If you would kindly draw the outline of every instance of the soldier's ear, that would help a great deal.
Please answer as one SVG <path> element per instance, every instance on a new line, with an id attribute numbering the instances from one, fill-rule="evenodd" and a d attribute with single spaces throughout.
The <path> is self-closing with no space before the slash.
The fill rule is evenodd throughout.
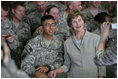
<path id="1" fill-rule="evenodd" d="M 39 27 L 42 32 L 43 32 L 43 26 L 41 26 Z"/>
<path id="2" fill-rule="evenodd" d="M 71 5 L 69 5 L 69 8 L 72 9 L 74 7 Z"/>
<path id="3" fill-rule="evenodd" d="M 47 11 L 46 13 L 45 11 L 45 15 L 48 15 Z"/>
<path id="4" fill-rule="evenodd" d="M 13 15 L 15 12 L 15 10 L 13 8 L 12 11 Z"/>

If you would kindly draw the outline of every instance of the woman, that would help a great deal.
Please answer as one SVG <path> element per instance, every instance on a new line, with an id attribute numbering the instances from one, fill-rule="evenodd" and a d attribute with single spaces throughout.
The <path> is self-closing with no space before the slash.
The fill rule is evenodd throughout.
<path id="1" fill-rule="evenodd" d="M 64 64 L 63 66 L 50 72 L 48 75 L 51 77 L 55 77 L 56 75 L 56 73 L 67 72 L 68 72 L 68 77 L 75 78 L 82 78 L 82 77 L 86 78 L 91 77 L 89 78 L 95 77 L 93 78 L 97 77 L 101 77 L 105 76 L 105 71 L 106 73 L 104 66 L 103 68 L 95 65 L 94 60 L 93 60 L 95 56 L 96 49 L 98 45 L 100 37 L 98 35 L 94 34 L 91 33 L 86 30 L 84 26 L 85 22 L 84 16 L 77 10 L 74 10 L 70 12 L 67 19 L 68 25 L 73 29 L 73 33 L 71 37 L 65 41 L 64 48 L 64 60 L 65 58 Z"/>

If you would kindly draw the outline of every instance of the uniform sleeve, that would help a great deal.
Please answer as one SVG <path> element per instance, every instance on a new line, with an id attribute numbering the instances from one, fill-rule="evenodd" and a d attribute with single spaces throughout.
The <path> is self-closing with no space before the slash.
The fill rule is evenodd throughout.
<path id="1" fill-rule="evenodd" d="M 67 48 L 65 44 L 64 47 L 64 65 L 60 67 L 63 68 L 64 68 L 64 72 L 65 72 L 69 71 L 71 64 L 71 60 L 67 52 Z"/>
<path id="2" fill-rule="evenodd" d="M 15 33 L 11 33 L 13 34 L 14 41 L 11 43 L 9 43 L 9 45 L 11 49 L 11 50 L 15 51 L 16 49 L 19 45 L 18 37 Z"/>
<path id="3" fill-rule="evenodd" d="M 33 54 L 33 52 L 32 48 L 28 45 L 26 45 L 24 50 L 23 51 L 21 58 L 22 58 L 21 63 L 21 69 L 31 76 L 34 76 L 35 74 L 36 69 L 35 69 L 34 65 L 35 57 Z"/>
<path id="4" fill-rule="evenodd" d="M 52 67 L 51 68 L 51 70 L 58 68 L 62 65 L 63 65 L 64 61 L 64 54 L 63 56 L 64 53 L 63 48 L 64 50 L 63 45 L 62 43 L 60 47 L 58 48 L 60 49 L 57 49 L 58 54 L 55 60 L 54 64 L 48 66 Z"/>
<path id="5" fill-rule="evenodd" d="M 98 70 L 98 76 L 106 76 L 106 66 L 97 66 Z M 97 48 L 99 43 L 100 38 L 99 35 L 96 39 L 95 44 L 96 42 L 96 50 L 97 52 Z"/>
<path id="6" fill-rule="evenodd" d="M 102 66 L 103 64 L 105 66 L 115 64 L 117 63 L 117 46 L 115 44 L 114 46 L 109 48 L 109 50 L 103 51 L 102 50 L 98 51 L 97 51 L 95 59 L 95 63 L 98 65 Z"/>

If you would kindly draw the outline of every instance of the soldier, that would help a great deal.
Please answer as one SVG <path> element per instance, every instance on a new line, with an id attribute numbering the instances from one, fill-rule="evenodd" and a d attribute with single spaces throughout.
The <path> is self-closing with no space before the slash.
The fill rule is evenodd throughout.
<path id="1" fill-rule="evenodd" d="M 20 66 L 20 61 L 21 53 L 26 42 L 30 39 L 31 35 L 30 30 L 30 26 L 26 23 L 22 21 L 23 17 L 24 17 L 25 9 L 24 4 L 21 2 L 16 2 L 13 4 L 12 11 L 12 15 L 13 15 L 11 19 L 12 27 L 14 30 L 15 28 L 16 34 L 18 37 L 19 46 L 18 47 L 16 51 L 16 53 L 14 53 L 14 58 L 15 56 L 14 60 L 15 59 L 18 66 L 19 68 Z"/>
<path id="2" fill-rule="evenodd" d="M 1 31 L 2 39 L 6 40 L 7 44 L 8 42 L 8 46 L 9 46 L 12 53 L 15 51 L 18 46 L 18 41 L 17 43 L 18 39 L 18 38 L 16 34 L 15 35 L 15 30 L 12 29 L 12 25 L 10 21 L 6 18 L 8 14 L 9 8 L 8 4 L 6 3 L 8 2 L 2 2 L 1 9 L 1 22 L 2 20 L 1 25 Z"/>
<path id="3" fill-rule="evenodd" d="M 64 11 L 65 11 L 67 7 L 60 2 L 58 1 L 48 1 L 47 6 L 50 5 L 54 5 L 58 7 L 59 8 L 59 12 Z"/>
<path id="4" fill-rule="evenodd" d="M 112 45 L 109 46 L 109 49 L 111 50 L 105 50 L 105 42 L 108 36 L 109 36 L 110 30 L 110 23 L 109 22 L 105 22 L 101 24 L 101 38 L 96 52 L 95 63 L 98 65 L 103 66 L 104 65 L 105 66 L 114 64 L 115 70 L 115 76 L 117 79 L 117 34 L 115 37 L 114 41 L 111 41 Z"/>
<path id="5" fill-rule="evenodd" d="M 7 47 L 7 43 L 3 40 L 1 42 L 1 48 L 2 46 L 1 53 L 1 77 L 4 78 L 28 78 L 29 76 L 24 72 L 20 70 L 19 71 L 15 64 L 13 60 L 11 59 L 10 54 L 10 50 L 8 46 Z"/>
<path id="6" fill-rule="evenodd" d="M 55 36 L 54 37 L 54 33 L 56 28 L 56 23 L 54 19 L 51 15 L 46 15 L 41 18 L 41 25 L 40 27 L 43 32 L 41 35 L 39 35 L 36 37 L 30 40 L 25 47 L 24 51 L 23 49 L 22 57 L 22 61 L 21 66 L 22 70 L 26 72 L 28 74 L 33 77 L 48 77 L 44 74 L 48 73 L 48 71 L 52 70 L 59 67 L 63 64 L 63 41 Z"/>
<path id="7" fill-rule="evenodd" d="M 94 17 L 95 21 L 97 21 L 99 25 L 99 27 L 92 33 L 95 33 L 99 35 L 101 35 L 102 28 L 101 24 L 102 26 L 103 22 L 112 22 L 112 19 L 110 15 L 104 12 L 100 12 L 102 13 L 98 13 L 95 17 L 95 19 Z M 114 46 L 115 42 L 116 37 L 117 39 L 117 30 L 115 29 L 110 29 L 110 33 L 106 40 L 105 45 L 105 49 L 104 50 L 108 52 L 109 51 L 111 51 L 111 47 Z M 112 65 L 110 65 L 106 67 L 107 69 L 107 78 L 112 77 L 116 76 L 113 74 L 115 74 L 114 71 L 114 66 Z"/>
<path id="8" fill-rule="evenodd" d="M 26 1 L 25 3 L 25 7 L 26 9 L 25 14 L 27 15 L 37 10 L 37 8 L 36 1 Z"/>
<path id="9" fill-rule="evenodd" d="M 59 22 L 58 19 L 59 14 L 59 10 L 58 7 L 57 7 L 54 5 L 50 5 L 48 6 L 47 6 L 45 11 L 45 15 L 52 15 L 54 18 L 56 22 L 56 28 L 55 35 L 65 40 L 66 40 L 66 37 L 67 39 L 70 35 L 69 31 L 68 31 L 64 28 L 62 26 Z M 34 37 L 40 34 L 41 33 L 40 30 L 40 26 L 39 29 L 38 27 L 34 33 Z"/>
<path id="10" fill-rule="evenodd" d="M 98 26 L 97 22 L 94 21 L 94 16 L 101 12 L 108 12 L 106 10 L 100 7 L 101 1 L 89 1 L 89 7 L 85 9 L 82 11 L 86 18 L 86 25 L 85 25 L 88 31 L 92 32 L 92 31 L 96 30 L 96 29 Z"/>
<path id="11" fill-rule="evenodd" d="M 31 34 L 33 34 L 37 27 L 38 28 L 39 27 L 41 23 L 39 22 L 41 22 L 41 18 L 44 14 L 44 13 L 46 6 L 47 2 L 45 1 L 37 1 L 36 5 L 37 3 L 37 10 L 29 14 L 25 17 L 24 17 L 23 21 L 29 24 L 31 28 Z"/>

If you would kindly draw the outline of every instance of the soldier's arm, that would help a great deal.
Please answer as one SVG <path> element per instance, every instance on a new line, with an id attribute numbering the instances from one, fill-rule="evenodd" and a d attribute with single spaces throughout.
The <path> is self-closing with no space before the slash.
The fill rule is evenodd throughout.
<path id="1" fill-rule="evenodd" d="M 98 77 L 101 78 L 105 77 L 106 75 L 106 66 L 97 66 L 98 70 Z M 96 37 L 94 43 L 95 41 L 94 45 L 95 43 L 95 47 L 96 51 L 99 44 L 100 38 L 100 36 L 97 36 L 97 39 Z"/>
<path id="2" fill-rule="evenodd" d="M 113 46 L 108 48 L 108 50 L 102 51 L 101 50 L 97 51 L 95 59 L 95 63 L 98 65 L 102 66 L 103 64 L 104 66 L 111 65 L 117 63 L 117 46 L 115 45 Z"/>
<path id="3" fill-rule="evenodd" d="M 12 43 L 9 43 L 9 45 L 11 49 L 11 50 L 15 51 L 19 44 L 18 40 L 18 36 L 14 33 L 12 33 L 14 39 Z"/>
<path id="4" fill-rule="evenodd" d="M 33 50 L 30 46 L 26 45 L 24 50 L 23 51 L 22 55 L 21 58 L 22 56 L 21 63 L 21 69 L 31 76 L 35 76 L 35 74 L 36 70 L 34 66 L 35 56 L 33 54 Z"/>
<path id="5" fill-rule="evenodd" d="M 56 58 L 54 63 L 48 66 L 52 67 L 51 68 L 51 70 L 58 68 L 62 65 L 63 65 L 64 59 L 64 50 L 63 52 L 64 49 L 62 44 L 59 49 L 57 49 L 58 54 Z"/>

